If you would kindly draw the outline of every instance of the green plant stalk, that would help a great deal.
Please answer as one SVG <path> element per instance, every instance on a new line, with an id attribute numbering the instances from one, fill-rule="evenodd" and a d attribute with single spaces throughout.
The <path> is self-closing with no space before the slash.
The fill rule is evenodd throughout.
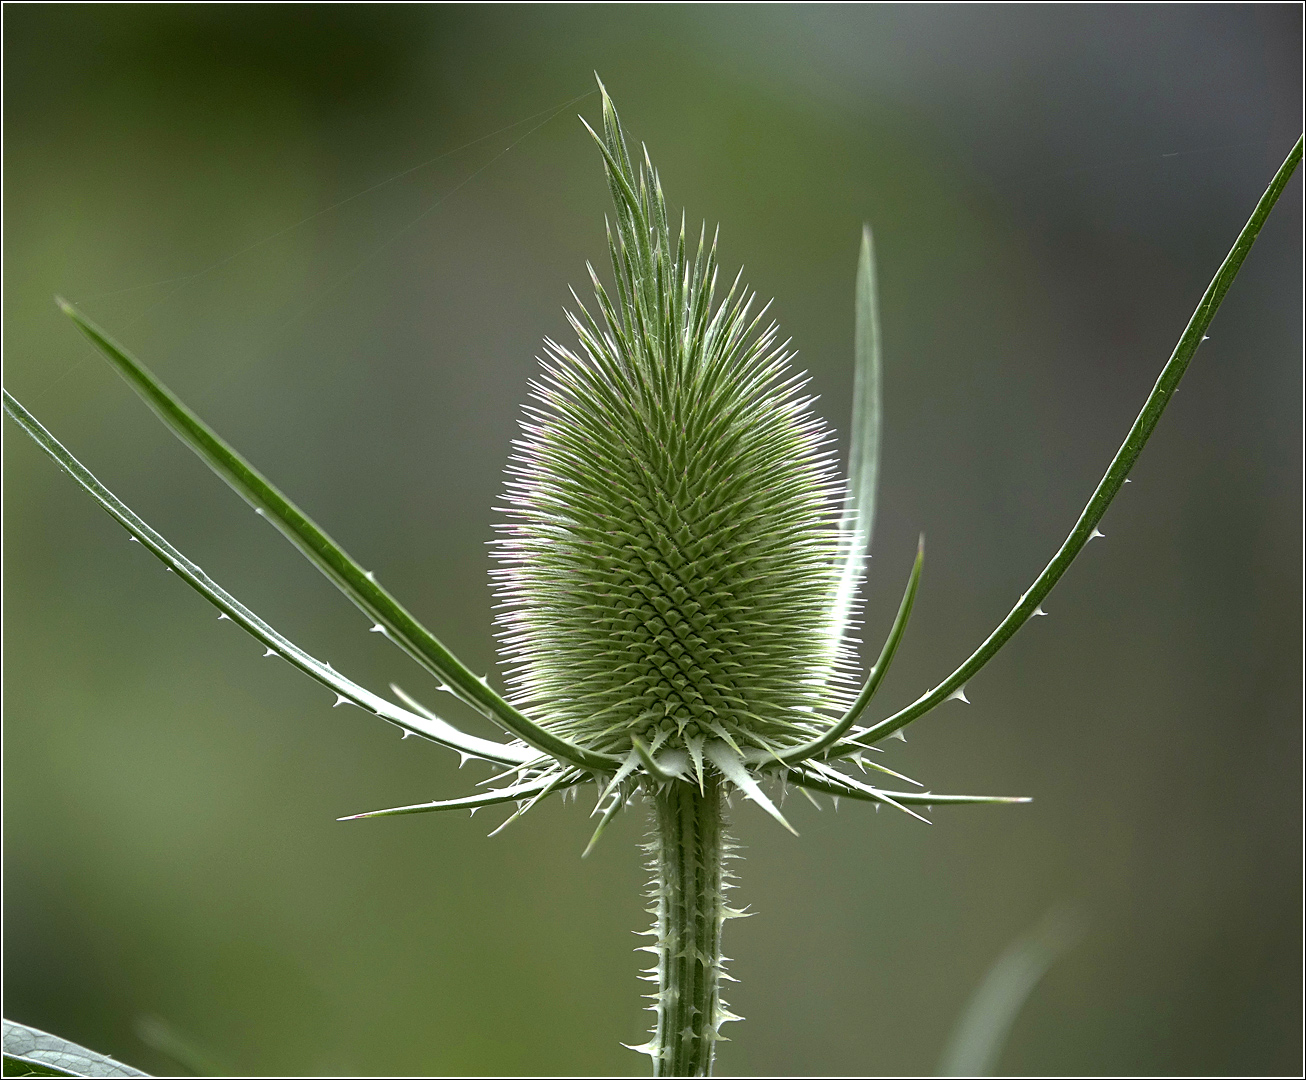
<path id="1" fill-rule="evenodd" d="M 719 992 L 723 969 L 721 942 L 723 922 L 733 914 L 724 903 L 726 880 L 724 861 L 730 846 L 725 835 L 723 779 L 717 773 L 706 775 L 702 792 L 693 784 L 672 781 L 654 795 L 654 837 L 650 846 L 656 941 L 658 992 L 654 995 L 657 1023 L 652 1041 L 643 1048 L 653 1058 L 654 1076 L 710 1076 L 720 1024 L 734 1017 L 725 1010 Z"/>
<path id="2" fill-rule="evenodd" d="M 1298 139 L 1272 180 L 1204 294 L 1141 411 L 1063 546 L 1003 621 L 961 666 L 933 689 L 890 717 L 856 733 L 857 740 L 869 744 L 887 737 L 935 707 L 964 686 L 1038 610 L 1040 604 L 1086 544 L 1099 534 L 1098 524 L 1123 484 L 1171 399 L 1218 310 L 1269 215 L 1303 157 L 1304 136 Z"/>
<path id="3" fill-rule="evenodd" d="M 657 1025 L 653 1041 L 642 1048 L 653 1056 L 655 1076 L 710 1076 L 720 1024 L 732 1018 L 719 999 L 722 972 L 721 928 L 730 914 L 723 897 L 725 845 L 722 784 L 717 774 L 712 774 L 702 794 L 687 783 L 667 783 L 655 797 L 655 838 L 652 844 L 658 964 Z M 863 733 L 868 741 L 891 734 L 959 688 L 1026 621 L 1091 536 L 1158 421 L 1266 219 L 1301 158 L 1304 144 L 1300 138 L 1267 190 L 1205 294 L 1129 435 L 1063 548 L 1002 624 L 951 677 L 917 702 Z M 920 552 L 885 652 L 846 720 L 861 713 L 888 662 L 909 614 L 920 570 Z M 806 758 L 814 746 L 824 750 L 841 736 L 849 724 L 838 724 L 825 737 L 792 753 L 795 758 Z"/>
<path id="4" fill-rule="evenodd" d="M 539 751 L 589 770 L 614 770 L 618 762 L 608 756 L 578 747 L 541 728 L 498 695 L 483 678 L 478 678 L 339 545 L 326 532 L 181 401 L 131 353 L 69 303 L 57 297 L 59 307 L 110 362 L 155 413 L 171 430 L 262 516 L 267 519 L 395 642 L 465 703 Z"/>
<path id="5" fill-rule="evenodd" d="M 657 1076 L 710 1076 L 721 1025 L 735 1018 L 720 999 L 723 922 L 743 914 L 726 906 L 725 793 L 735 788 L 793 831 L 758 782 L 768 774 L 815 791 L 890 805 L 918 817 L 908 805 L 1027 800 L 878 790 L 826 764 L 861 752 L 961 690 L 1028 618 L 1090 538 L 1157 422 L 1270 210 L 1303 155 L 1299 139 L 1208 289 L 1134 426 L 1061 550 L 990 637 L 936 689 L 879 723 L 852 731 L 880 681 L 902 635 L 920 577 L 920 552 L 886 647 L 856 701 L 832 727 L 769 720 L 756 730 L 757 714 L 717 657 L 724 649 L 682 631 L 702 651 L 685 680 L 647 650 L 645 680 L 678 697 L 686 681 L 707 684 L 722 705 L 694 719 L 667 711 L 656 731 L 643 713 L 622 718 L 575 708 L 575 673 L 565 664 L 549 674 L 551 727 L 541 726 L 474 675 L 323 531 L 109 336 L 61 301 L 64 310 L 182 440 L 283 533 L 393 640 L 461 699 L 523 741 L 503 746 L 465 735 L 423 710 L 410 714 L 359 687 L 293 645 L 223 590 L 120 503 L 6 392 L 4 409 L 129 532 L 230 619 L 346 701 L 468 756 L 512 766 L 499 778 L 511 784 L 468 798 L 423 803 L 360 816 L 378 816 L 518 802 L 517 817 L 550 793 L 591 779 L 612 798 L 594 837 L 640 787 L 653 806 L 652 905 L 656 1028 L 650 1041 L 636 1049 L 652 1057 Z M 824 566 L 794 537 L 821 488 L 818 430 L 790 424 L 794 376 L 783 382 L 787 355 L 735 284 L 713 314 L 715 244 L 688 263 L 684 235 L 674 244 L 657 175 L 649 162 L 635 174 L 611 101 L 604 92 L 604 137 L 595 136 L 608 168 L 619 221 L 611 242 L 620 314 L 594 277 L 607 331 L 587 315 L 571 319 L 589 361 L 549 343 L 552 417 L 536 429 L 526 469 L 517 469 L 514 565 L 535 567 L 541 550 L 557 552 L 557 501 L 594 519 L 569 533 L 571 562 L 554 560 L 559 579 L 570 581 L 578 559 L 610 600 L 606 570 L 592 566 L 593 541 L 600 536 L 666 613 L 685 601 L 660 558 L 719 579 L 715 565 L 701 566 L 707 540 L 736 542 L 738 530 L 711 519 L 703 537 L 683 529 L 686 507 L 697 508 L 704 493 L 677 507 L 662 490 L 677 494 L 693 450 L 709 445 L 736 453 L 724 466 L 771 478 L 755 514 L 774 526 L 776 508 L 788 515 L 785 575 L 775 572 L 775 548 L 735 550 L 735 586 L 745 595 L 761 583 L 801 576 L 823 596 Z M 867 233 L 858 278 L 857 388 L 848 509 L 839 528 L 849 539 L 834 591 L 836 641 L 871 533 L 878 456 L 879 342 L 872 246 Z M 726 609 L 730 638 L 765 631 L 745 658 L 770 673 L 790 665 L 782 691 L 807 670 L 792 663 L 793 637 L 814 626 L 823 643 L 822 612 L 805 608 L 782 590 L 757 610 Z M 604 446 L 641 535 L 658 543 L 612 544 L 610 488 L 594 484 L 589 451 L 597 442 Z M 606 619 L 658 623 L 658 643 L 684 672 L 680 634 L 634 602 Z M 557 581 L 531 579 L 528 614 L 559 611 Z M 750 407 L 781 441 L 749 446 L 734 424 Z M 594 409 L 626 420 L 617 452 L 605 441 L 609 428 L 592 422 Z M 749 507 L 736 484 L 726 495 L 715 489 L 716 515 Z M 775 473 L 775 455 L 810 456 L 808 471 Z M 566 633 L 541 641 L 517 636 L 544 657 L 571 642 Z M 811 711 L 810 696 L 776 694 L 766 705 Z M 568 708 L 575 742 L 550 729 Z M 696 423 L 692 440 L 673 421 L 683 412 Z M 823 649 L 805 661 L 824 673 Z M 648 498 L 649 465 L 660 488 Z M 773 648 L 778 632 L 788 633 L 784 648 Z M 509 592 L 521 600 L 521 579 Z"/>

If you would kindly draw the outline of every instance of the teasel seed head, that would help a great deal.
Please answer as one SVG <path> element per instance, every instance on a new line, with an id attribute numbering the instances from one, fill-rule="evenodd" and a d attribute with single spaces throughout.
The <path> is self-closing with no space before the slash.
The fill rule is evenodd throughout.
<path id="1" fill-rule="evenodd" d="M 511 700 L 545 727 L 587 748 L 610 753 L 684 751 L 701 775 L 704 743 L 722 739 L 737 751 L 772 752 L 809 740 L 830 724 L 821 713 L 846 707 L 853 694 L 854 657 L 834 621 L 844 540 L 837 525 L 846 490 L 835 463 L 832 432 L 813 411 L 804 376 L 790 366 L 793 354 L 738 277 L 718 302 L 716 241 L 701 231 L 691 258 L 683 221 L 673 236 L 658 175 L 647 158 L 633 167 L 615 110 L 604 92 L 601 147 L 615 204 L 608 231 L 616 294 L 610 294 L 590 267 L 598 318 L 578 299 L 569 320 L 580 342 L 576 350 L 548 339 L 508 472 L 506 522 L 496 543 L 500 638 Z"/>

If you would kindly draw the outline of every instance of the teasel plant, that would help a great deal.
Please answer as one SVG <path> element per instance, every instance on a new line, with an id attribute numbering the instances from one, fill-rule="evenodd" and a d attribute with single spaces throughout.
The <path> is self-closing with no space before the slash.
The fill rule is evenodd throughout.
<path id="1" fill-rule="evenodd" d="M 630 1048 L 649 1055 L 656 1076 L 709 1076 L 724 1023 L 737 1019 L 723 999 L 722 926 L 746 913 L 730 904 L 731 805 L 751 801 L 792 833 L 782 808 L 787 793 L 861 801 L 927 822 L 937 806 L 1028 802 L 1022 797 L 935 793 L 886 765 L 885 743 L 946 700 L 966 700 L 966 685 L 1029 619 L 1043 614 L 1042 601 L 1090 540 L 1158 422 L 1262 226 L 1303 155 L 1299 138 L 1217 272 L 1119 450 L 1062 546 L 1000 624 L 952 673 L 901 710 L 880 717 L 871 707 L 905 632 L 921 579 L 923 537 L 896 613 L 872 667 L 858 669 L 859 599 L 875 521 L 881 421 L 881 348 L 872 235 L 864 229 L 855 289 L 854 401 L 846 472 L 838 466 L 833 431 L 815 412 L 788 344 L 740 278 L 719 279 L 716 235 L 674 224 L 648 151 L 633 159 L 614 106 L 602 84 L 602 132 L 592 130 L 615 204 L 608 225 L 611 285 L 588 266 L 594 297 L 587 305 L 573 291 L 575 347 L 547 339 L 510 460 L 496 554 L 497 631 L 506 672 L 504 693 L 467 667 L 297 505 L 196 415 L 125 348 L 66 301 L 61 308 L 173 432 L 313 563 L 394 643 L 458 700 L 502 729 L 505 742 L 466 733 L 396 686 L 393 701 L 362 686 L 297 646 L 210 578 L 115 496 L 6 390 L 4 410 L 47 454 L 166 567 L 262 644 L 347 703 L 496 771 L 474 794 L 350 815 L 343 821 L 501 806 L 511 811 L 496 833 L 548 797 L 589 792 L 596 824 L 582 858 L 624 808 L 643 802 L 649 818 L 649 995 L 655 1019 L 649 1039 Z"/>

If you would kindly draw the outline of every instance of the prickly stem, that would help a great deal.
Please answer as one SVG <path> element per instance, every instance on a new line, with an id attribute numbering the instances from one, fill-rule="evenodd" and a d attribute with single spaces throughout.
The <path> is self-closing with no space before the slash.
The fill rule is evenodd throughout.
<path id="1" fill-rule="evenodd" d="M 701 794 L 696 784 L 674 781 L 654 796 L 654 837 L 650 847 L 653 881 L 658 987 L 655 999 L 656 1027 L 646 1050 L 653 1059 L 654 1076 L 710 1076 L 720 1024 L 732 1018 L 718 996 L 722 972 L 721 929 L 729 913 L 722 895 L 727 882 L 723 864 L 729 846 L 725 836 L 723 779 L 709 769 Z"/>

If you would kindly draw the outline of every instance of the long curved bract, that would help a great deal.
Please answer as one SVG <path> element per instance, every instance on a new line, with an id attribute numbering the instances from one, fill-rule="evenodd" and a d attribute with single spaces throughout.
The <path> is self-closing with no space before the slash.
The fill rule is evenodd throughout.
<path id="1" fill-rule="evenodd" d="M 835 611 L 835 633 L 841 636 L 846 627 L 858 586 L 864 576 L 866 560 L 872 539 L 876 511 L 882 420 L 882 373 L 880 324 L 874 244 L 870 225 L 864 224 L 855 289 L 854 365 L 853 411 L 851 421 L 848 478 L 849 496 L 839 527 L 847 541 Z"/>
<path id="2" fill-rule="evenodd" d="M 466 734 L 432 714 L 422 715 L 400 708 L 348 679 L 291 642 L 214 582 L 201 568 L 189 560 L 117 498 L 6 390 L 2 391 L 5 410 L 38 445 L 137 540 L 227 617 L 284 659 L 339 696 L 410 732 L 466 755 L 503 765 L 516 766 L 536 756 L 522 747 L 502 744 Z"/>
<path id="3" fill-rule="evenodd" d="M 924 540 L 922 535 L 918 543 L 917 555 L 898 611 L 880 655 L 853 704 L 841 719 L 819 737 L 804 744 L 776 755 L 776 759 L 785 764 L 794 765 L 822 753 L 835 745 L 861 717 L 873 698 L 889 667 L 904 633 L 912 608 L 919 583 L 923 560 Z"/>
<path id="4" fill-rule="evenodd" d="M 921 806 L 974 804 L 1019 804 L 1032 802 L 1029 797 L 974 795 L 952 795 L 927 792 L 908 792 L 874 789 L 864 785 L 858 785 L 849 778 L 843 777 L 846 783 L 807 774 L 798 775 L 790 774 L 787 778 L 787 782 L 806 789 L 840 797 L 846 797 L 862 801 L 884 803 L 888 805 Z"/>
<path id="5" fill-rule="evenodd" d="M 1171 398 L 1264 223 L 1303 156 L 1303 141 L 1300 137 L 1281 166 L 1208 287 L 1142 409 L 1105 474 L 1061 548 L 1018 603 L 990 635 L 953 673 L 912 704 L 874 725 L 856 732 L 854 737 L 866 744 L 889 736 L 949 698 L 975 675 L 1037 610 L 1044 599 L 1088 541 L 1097 533 L 1097 526 L 1123 484 Z"/>
<path id="6" fill-rule="evenodd" d="M 569 743 L 534 723 L 464 665 L 336 542 L 195 414 L 126 349 L 65 301 L 59 300 L 60 307 L 177 436 L 262 515 L 266 517 L 353 602 L 387 632 L 387 636 L 455 693 L 462 701 L 540 751 L 580 768 L 611 771 L 617 760 Z"/>
<path id="7" fill-rule="evenodd" d="M 486 806 L 531 799 L 552 791 L 582 782 L 587 777 L 577 775 L 561 780 L 551 777 L 547 780 L 526 783 L 507 788 L 496 789 L 471 796 L 449 800 L 443 800 L 367 812 L 342 817 L 336 820 L 345 821 L 425 813 L 456 809 L 467 809 L 474 810 Z"/>

